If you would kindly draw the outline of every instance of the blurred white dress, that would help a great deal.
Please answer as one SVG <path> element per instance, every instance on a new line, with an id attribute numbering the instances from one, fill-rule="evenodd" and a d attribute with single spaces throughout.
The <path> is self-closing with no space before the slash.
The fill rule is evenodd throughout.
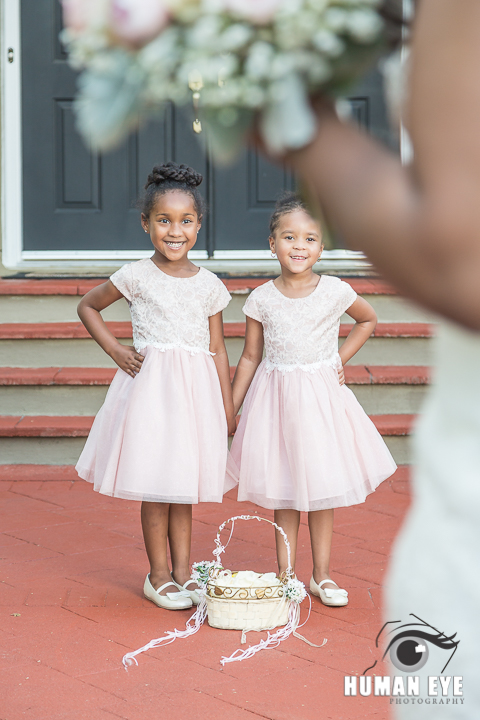
<path id="1" fill-rule="evenodd" d="M 478 719 L 480 712 L 480 582 L 479 578 L 480 558 L 480 335 L 451 324 L 443 323 L 438 336 L 434 385 L 417 428 L 415 443 L 415 468 L 413 480 L 413 505 L 395 545 L 386 591 L 387 597 L 386 620 L 409 621 L 409 613 L 413 613 L 446 635 L 456 634 L 460 644 L 444 675 L 463 676 L 464 703 L 451 704 L 414 704 L 394 705 L 398 717 L 404 719 L 449 720 Z M 423 669 L 415 673 L 425 682 L 427 676 L 439 676 L 451 652 L 435 649 L 436 659 L 431 656 Z"/>

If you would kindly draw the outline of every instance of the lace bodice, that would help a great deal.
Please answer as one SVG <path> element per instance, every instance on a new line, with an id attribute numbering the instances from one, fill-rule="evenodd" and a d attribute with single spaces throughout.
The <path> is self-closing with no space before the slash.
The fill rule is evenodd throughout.
<path id="1" fill-rule="evenodd" d="M 230 301 L 231 297 L 221 280 L 204 268 L 200 268 L 197 274 L 188 278 L 178 278 L 168 275 L 158 268 L 151 259 L 146 259 L 125 265 L 110 277 L 111 281 L 125 297 L 129 305 L 132 321 L 134 346 L 138 352 L 148 345 L 164 350 L 176 347 L 181 347 L 191 352 L 209 352 L 210 338 L 208 318 L 224 309 Z"/>
<path id="2" fill-rule="evenodd" d="M 285 371 L 299 368 L 312 371 L 317 367 L 323 365 L 339 366 L 338 337 L 341 314 L 352 305 L 357 296 L 349 284 L 331 276 L 322 276 L 314 291 L 308 297 L 291 299 L 285 296 L 277 289 L 272 280 L 252 291 L 245 304 L 243 310 L 246 315 L 262 323 L 264 334 L 267 370 L 276 368 Z"/>

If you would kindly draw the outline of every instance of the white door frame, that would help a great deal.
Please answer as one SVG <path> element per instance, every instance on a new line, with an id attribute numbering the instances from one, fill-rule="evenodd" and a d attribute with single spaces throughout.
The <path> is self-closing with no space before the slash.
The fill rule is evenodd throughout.
<path id="1" fill-rule="evenodd" d="M 20 42 L 20 0 L 2 0 L 1 15 L 1 140 L 2 232 L 2 263 L 9 268 L 17 268 L 22 260 L 21 256 L 23 235 L 22 218 L 22 145 L 21 116 L 21 65 Z"/>
<path id="2" fill-rule="evenodd" d="M 104 269 L 118 267 L 125 262 L 151 256 L 151 251 L 23 251 L 22 127 L 21 82 L 21 53 L 20 0 L 1 0 L 1 172 L 2 262 L 5 267 L 22 272 L 59 273 L 100 272 Z M 253 272 L 273 272 L 277 264 L 268 250 L 232 250 L 215 252 L 214 257 L 209 259 L 205 251 L 191 251 L 188 256 L 215 271 L 242 274 Z M 362 253 L 346 250 L 324 251 L 319 269 L 340 272 L 367 270 L 370 266 Z"/>

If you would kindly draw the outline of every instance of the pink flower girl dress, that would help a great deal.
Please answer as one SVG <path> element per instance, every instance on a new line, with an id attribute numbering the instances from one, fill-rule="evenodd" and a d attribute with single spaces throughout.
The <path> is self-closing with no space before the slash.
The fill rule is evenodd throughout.
<path id="1" fill-rule="evenodd" d="M 349 284 L 330 276 L 322 276 L 315 289 L 308 297 L 291 299 L 283 295 L 272 280 L 254 290 L 244 304 L 243 313 L 263 324 L 266 356 L 258 368 L 245 399 L 239 425 L 232 444 L 227 475 L 239 481 L 238 501 L 250 501 L 264 508 L 314 511 L 362 503 L 381 481 L 393 474 L 397 467 L 383 440 L 349 388 L 340 385 L 337 370 L 341 365 L 338 349 L 338 337 L 341 314 L 356 300 L 356 294 Z"/>
<path id="2" fill-rule="evenodd" d="M 94 484 L 94 489 L 103 494 L 127 499 L 176 503 L 221 502 L 224 492 L 234 486 L 234 482 L 225 481 L 228 432 L 219 379 L 209 348 L 210 339 L 208 318 L 226 307 L 231 298 L 223 283 L 210 271 L 200 268 L 197 274 L 188 278 L 175 278 L 161 271 L 150 258 L 122 266 L 110 279 L 128 301 L 132 319 L 134 347 L 145 357 L 140 373 L 133 378 L 120 369 L 116 373 L 103 404 L 97 415 L 76 468 L 80 477 Z"/>

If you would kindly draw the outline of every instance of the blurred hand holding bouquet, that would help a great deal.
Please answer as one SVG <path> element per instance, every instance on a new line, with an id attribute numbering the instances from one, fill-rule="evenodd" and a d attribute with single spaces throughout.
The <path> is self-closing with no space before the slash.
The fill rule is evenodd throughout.
<path id="1" fill-rule="evenodd" d="M 196 129 L 204 128 L 216 160 L 225 163 L 232 161 L 244 143 L 245 138 L 258 116 L 258 129 L 269 152 L 275 155 L 304 146 L 313 139 L 316 129 L 316 118 L 310 104 L 310 97 L 320 92 L 335 96 L 342 95 L 352 83 L 381 53 L 385 46 L 384 26 L 380 13 L 383 0 L 63 0 L 65 28 L 62 35 L 73 68 L 82 70 L 76 104 L 78 128 L 92 149 L 107 150 L 115 146 L 143 119 L 153 116 L 168 100 L 182 106 L 194 100 L 200 114 Z"/>

